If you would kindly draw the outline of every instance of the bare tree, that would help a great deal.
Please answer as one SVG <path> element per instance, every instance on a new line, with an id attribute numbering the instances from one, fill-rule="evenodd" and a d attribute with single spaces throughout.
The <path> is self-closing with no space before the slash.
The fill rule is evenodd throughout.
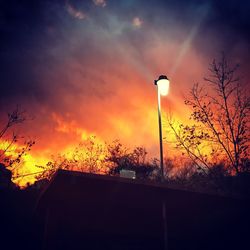
<path id="1" fill-rule="evenodd" d="M 70 170 L 71 170 L 71 161 L 70 161 L 64 156 L 59 155 L 57 157 L 50 161 L 45 165 L 36 165 L 37 168 L 42 169 L 39 171 L 31 174 L 34 175 L 35 175 L 36 180 L 41 180 L 45 179 L 50 180 L 59 169 Z"/>
<path id="2" fill-rule="evenodd" d="M 42 170 L 37 172 L 36 178 L 38 180 L 45 179 L 49 179 L 60 169 L 69 170 L 99 174 L 107 174 L 109 171 L 110 163 L 106 161 L 107 153 L 108 153 L 107 149 L 107 145 L 99 142 L 95 136 L 89 136 L 87 139 L 81 142 L 76 146 L 71 155 L 61 155 L 53 156 L 51 161 L 49 161 L 46 165 L 42 166 L 36 166 Z"/>
<path id="3" fill-rule="evenodd" d="M 130 150 L 120 143 L 119 140 L 115 140 L 113 143 L 108 145 L 108 152 L 106 158 L 106 162 L 111 163 L 110 168 L 109 175 L 119 175 L 120 171 L 125 169 L 127 170 L 131 170 L 136 172 L 136 178 L 141 179 L 157 179 L 158 173 L 156 170 L 160 168 L 154 160 L 148 161 L 146 157 L 148 153 L 144 147 L 136 147 Z"/>
<path id="4" fill-rule="evenodd" d="M 21 161 L 22 157 L 29 151 L 30 151 L 35 142 L 32 140 L 24 140 L 24 137 L 18 135 L 13 129 L 15 127 L 19 124 L 21 124 L 25 122 L 28 118 L 25 111 L 21 110 L 18 106 L 10 113 L 8 113 L 8 117 L 6 122 L 0 130 L 0 146 L 1 144 L 0 153 L 0 163 L 4 164 L 6 167 L 10 168 L 14 168 L 18 166 Z M 18 147 L 17 143 L 19 143 Z"/>
<path id="5" fill-rule="evenodd" d="M 209 68 L 210 75 L 204 79 L 206 84 L 202 86 L 197 83 L 191 89 L 190 94 L 185 100 L 185 104 L 191 108 L 192 112 L 190 118 L 195 123 L 192 125 L 185 125 L 181 124 L 177 126 L 174 124 L 173 120 L 169 119 L 169 124 L 174 134 L 177 141 L 177 147 L 184 150 L 190 158 L 199 168 L 205 172 L 213 166 L 216 161 L 226 160 L 228 166 L 236 173 L 242 172 L 250 170 L 246 163 L 249 156 L 250 132 L 249 128 L 250 122 L 250 98 L 246 91 L 242 86 L 239 77 L 235 76 L 238 66 L 231 67 L 223 54 L 220 61 L 213 60 Z"/>
<path id="6" fill-rule="evenodd" d="M 95 136 L 90 136 L 84 141 L 80 143 L 79 144 L 74 150 L 71 162 L 72 168 L 73 169 L 84 172 L 96 173 L 103 174 L 107 173 L 107 165 L 105 159 L 107 152 L 106 145 L 100 143 Z"/>

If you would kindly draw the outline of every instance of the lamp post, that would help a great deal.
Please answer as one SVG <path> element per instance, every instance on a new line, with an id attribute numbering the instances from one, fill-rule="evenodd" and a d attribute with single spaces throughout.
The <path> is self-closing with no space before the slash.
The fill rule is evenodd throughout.
<path id="1" fill-rule="evenodd" d="M 159 131 L 160 151 L 160 160 L 161 178 L 162 183 L 164 181 L 164 177 L 163 158 L 163 150 L 162 131 L 161 112 L 161 95 L 165 96 L 168 94 L 169 88 L 169 79 L 164 75 L 160 75 L 158 79 L 154 81 L 154 84 L 157 85 L 158 105 L 158 113 L 159 127 Z M 162 199 L 162 209 L 163 229 L 163 236 L 164 246 L 164 250 L 168 250 L 168 240 L 167 221 L 166 204 L 166 200 L 164 199 Z"/>
<path id="2" fill-rule="evenodd" d="M 159 132 L 160 150 L 160 160 L 161 178 L 162 183 L 164 181 L 164 177 L 163 158 L 163 146 L 162 135 L 162 131 L 161 112 L 161 95 L 165 96 L 168 94 L 169 88 L 169 79 L 164 75 L 160 75 L 158 79 L 154 81 L 154 84 L 157 85 L 158 104 L 158 114 L 159 128 Z"/>

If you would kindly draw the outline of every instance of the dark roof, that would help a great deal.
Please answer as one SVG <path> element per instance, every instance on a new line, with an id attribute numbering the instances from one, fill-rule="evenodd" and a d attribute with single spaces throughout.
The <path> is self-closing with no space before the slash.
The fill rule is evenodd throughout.
<path id="1" fill-rule="evenodd" d="M 150 190 L 154 192 L 159 193 L 159 192 L 163 195 L 168 193 L 181 194 L 185 194 L 204 197 L 226 200 L 232 200 L 232 198 L 225 195 L 210 193 L 199 191 L 191 191 L 172 184 L 140 179 L 132 179 L 115 176 L 101 175 L 89 173 L 75 171 L 71 171 L 59 169 L 53 177 L 51 181 L 47 184 L 45 189 L 42 195 L 48 198 L 55 195 L 59 198 L 62 193 L 62 189 L 66 191 L 63 195 L 63 199 L 65 199 L 67 194 L 69 194 L 68 190 L 74 189 L 74 192 L 81 194 L 83 191 L 81 186 L 91 185 L 89 186 L 97 186 L 102 183 L 104 184 L 118 186 L 121 188 L 120 191 L 122 191 L 122 187 L 128 188 L 128 185 L 132 190 L 139 189 Z"/>
<path id="2" fill-rule="evenodd" d="M 65 234 L 64 239 L 71 238 L 70 242 L 77 241 L 75 237 L 78 235 L 81 242 L 82 235 L 90 234 L 108 237 L 117 238 L 117 235 L 126 235 L 139 237 L 141 235 L 146 239 L 161 237 L 163 228 L 162 217 L 162 205 L 164 200 L 166 206 L 167 222 L 171 244 L 179 244 L 180 240 L 191 246 L 198 238 L 200 242 L 210 240 L 212 247 L 214 243 L 211 239 L 211 234 L 215 237 L 220 234 L 221 242 L 222 247 L 225 239 L 229 237 L 235 238 L 234 232 L 229 229 L 237 227 L 237 237 L 245 233 L 244 225 L 245 217 L 248 213 L 247 201 L 233 199 L 211 195 L 172 189 L 160 183 L 146 182 L 141 180 L 137 180 L 75 172 L 60 170 L 54 177 L 47 188 L 45 189 L 40 198 L 37 211 L 41 218 L 50 209 L 49 221 L 48 225 L 60 225 L 56 231 L 61 242 L 61 234 Z"/>

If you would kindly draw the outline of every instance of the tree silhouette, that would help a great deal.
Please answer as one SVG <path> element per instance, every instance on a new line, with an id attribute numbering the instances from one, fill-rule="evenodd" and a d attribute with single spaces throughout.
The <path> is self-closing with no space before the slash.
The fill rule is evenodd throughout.
<path id="1" fill-rule="evenodd" d="M 111 175 L 119 175 L 120 171 L 123 170 L 130 170 L 135 171 L 136 175 L 136 178 L 141 179 L 155 178 L 154 173 L 156 171 L 158 175 L 158 171 L 159 167 L 154 160 L 152 162 L 146 161 L 147 152 L 145 148 L 143 147 L 136 147 L 131 150 L 130 150 L 125 147 L 117 140 L 112 143 L 112 144 L 108 145 L 108 153 L 106 157 L 106 161 L 111 163 L 112 168 L 111 166 L 109 173 Z"/>
<path id="2" fill-rule="evenodd" d="M 22 110 L 17 106 L 12 112 L 8 113 L 8 117 L 6 122 L 0 130 L 0 162 L 4 165 L 9 168 L 15 168 L 20 164 L 21 160 L 26 153 L 31 150 L 31 147 L 36 143 L 32 140 L 24 140 L 24 137 L 18 135 L 15 131 L 11 130 L 18 125 L 24 123 L 28 118 L 26 112 Z M 17 147 L 17 143 L 19 144 Z"/>
<path id="3" fill-rule="evenodd" d="M 46 179 L 50 179 L 55 174 L 58 169 L 62 169 L 66 170 L 83 172 L 101 174 L 107 174 L 109 171 L 109 165 L 106 161 L 107 150 L 106 145 L 99 143 L 95 136 L 90 136 L 85 140 L 84 140 L 77 145 L 73 151 L 71 155 L 60 154 L 51 158 L 54 158 L 45 165 L 36 166 L 42 170 L 36 175 L 36 180 Z"/>
<path id="4" fill-rule="evenodd" d="M 104 174 L 108 171 L 108 167 L 105 161 L 105 159 L 107 152 L 106 145 L 105 145 L 101 143 L 97 140 L 96 136 L 91 136 L 86 139 L 78 145 L 73 152 L 71 164 L 72 164 L 72 169 L 76 169 L 76 170 L 84 172 Z"/>
<path id="5" fill-rule="evenodd" d="M 51 179 L 58 169 L 70 170 L 90 173 L 110 175 L 119 175 L 121 169 L 132 170 L 136 172 L 137 178 L 143 179 L 151 177 L 152 172 L 159 168 L 155 162 L 146 161 L 146 157 L 147 153 L 145 148 L 141 147 L 136 147 L 130 150 L 123 145 L 118 139 L 109 144 L 105 143 L 100 143 L 95 136 L 91 136 L 79 143 L 77 147 L 73 151 L 71 155 L 59 155 L 55 157 L 44 166 L 36 166 L 42 170 L 38 172 L 37 171 L 36 180 L 47 179 Z"/>
<path id="6" fill-rule="evenodd" d="M 250 122 L 250 98 L 246 91 L 242 86 L 239 78 L 236 74 L 238 67 L 237 65 L 232 67 L 228 62 L 223 53 L 219 61 L 214 60 L 209 67 L 209 71 L 210 75 L 204 79 L 206 84 L 202 86 L 198 83 L 194 84 L 190 92 L 189 96 L 185 98 L 185 104 L 191 108 L 191 113 L 190 120 L 194 122 L 192 125 L 179 124 L 178 127 L 171 118 L 167 121 L 175 136 L 177 143 L 177 148 L 184 150 L 192 161 L 195 163 L 198 168 L 205 173 L 213 167 L 217 162 L 222 162 L 228 166 L 232 173 L 237 173 L 249 171 L 248 157 L 249 155 L 249 140 L 250 132 L 249 128 Z"/>

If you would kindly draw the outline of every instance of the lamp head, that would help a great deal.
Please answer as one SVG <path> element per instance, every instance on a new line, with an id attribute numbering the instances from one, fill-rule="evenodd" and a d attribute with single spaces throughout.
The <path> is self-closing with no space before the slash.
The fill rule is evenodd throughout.
<path id="1" fill-rule="evenodd" d="M 167 76 L 165 75 L 160 75 L 157 81 L 156 79 L 154 82 L 155 86 L 156 84 L 158 88 L 158 92 L 159 91 L 161 95 L 165 95 L 165 97 L 168 93 L 169 89 L 169 80 Z"/>

